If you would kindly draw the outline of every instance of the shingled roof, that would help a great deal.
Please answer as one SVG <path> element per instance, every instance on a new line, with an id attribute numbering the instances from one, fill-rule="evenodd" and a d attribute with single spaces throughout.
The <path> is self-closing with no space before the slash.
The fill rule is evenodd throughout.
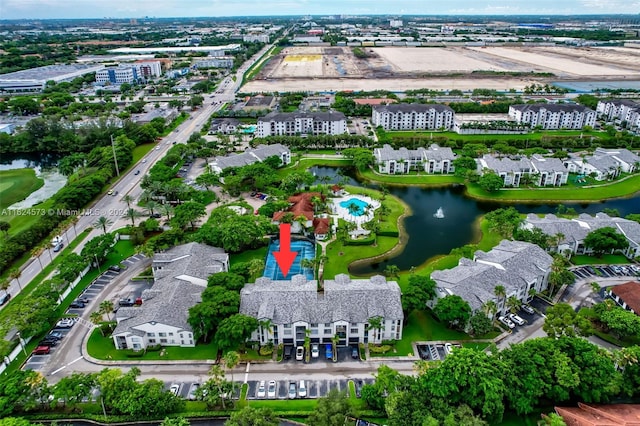
<path id="1" fill-rule="evenodd" d="M 414 112 L 419 113 L 424 113 L 433 110 L 440 112 L 454 112 L 452 108 L 446 105 L 440 104 L 420 104 L 414 103 L 410 104 L 404 103 L 394 104 L 374 106 L 372 107 L 375 112 L 388 113 L 410 113 Z"/>
<path id="2" fill-rule="evenodd" d="M 631 281 L 626 283 L 619 285 L 611 287 L 611 292 L 619 297 L 623 301 L 638 315 L 640 315 L 640 282 Z"/>
<path id="3" fill-rule="evenodd" d="M 346 274 L 339 274 L 332 280 L 324 280 L 324 293 L 318 293 L 316 280 L 308 280 L 302 275 L 295 275 L 291 281 L 273 281 L 265 277 L 257 279 L 255 284 L 247 284 L 241 291 L 240 313 L 251 316 L 260 320 L 269 319 L 275 324 L 289 324 L 299 321 L 310 323 L 329 323 L 337 321 L 345 321 L 353 323 L 366 323 L 370 318 L 378 316 L 391 320 L 403 319 L 400 288 L 395 281 L 388 281 L 380 275 L 365 279 L 352 280 Z"/>

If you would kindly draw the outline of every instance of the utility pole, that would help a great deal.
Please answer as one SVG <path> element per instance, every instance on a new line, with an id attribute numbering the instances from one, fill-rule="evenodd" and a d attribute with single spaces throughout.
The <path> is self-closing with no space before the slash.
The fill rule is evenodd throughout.
<path id="1" fill-rule="evenodd" d="M 111 144 L 113 153 L 115 167 L 118 178 L 120 174 L 119 171 L 116 154 L 114 141 L 112 135 L 110 135 Z"/>

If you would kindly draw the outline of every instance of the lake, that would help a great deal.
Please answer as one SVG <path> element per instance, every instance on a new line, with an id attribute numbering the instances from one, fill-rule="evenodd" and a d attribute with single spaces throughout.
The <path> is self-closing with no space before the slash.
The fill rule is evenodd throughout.
<path id="1" fill-rule="evenodd" d="M 44 185 L 40 188 L 32 193 L 25 199 L 10 206 L 11 209 L 25 209 L 33 206 L 48 199 L 61 189 L 67 183 L 67 178 L 58 172 L 57 167 L 57 162 L 62 156 L 55 154 L 3 154 L 0 163 L 0 171 L 25 168 L 30 168 L 35 170 L 36 176 L 44 179 Z"/>
<path id="2" fill-rule="evenodd" d="M 364 275 L 382 272 L 388 264 L 394 264 L 404 271 L 419 266 L 434 256 L 448 254 L 452 249 L 471 243 L 475 231 L 473 225 L 478 216 L 502 207 L 512 206 L 522 213 L 555 213 L 559 203 L 518 204 L 481 201 L 466 197 L 462 185 L 444 187 L 426 188 L 411 186 L 387 186 L 389 193 L 403 200 L 414 213 L 403 221 L 409 237 L 403 252 L 395 257 L 376 263 L 351 268 L 350 272 L 356 275 Z M 568 207 L 572 207 L 579 213 L 595 214 L 605 208 L 617 209 L 622 216 L 640 212 L 640 197 L 591 203 L 563 203 Z M 317 166 L 309 169 L 316 177 L 327 176 L 332 177 L 332 183 L 338 183 L 343 177 L 338 172 L 338 168 Z M 349 172 L 344 169 L 344 175 L 349 178 L 349 185 L 364 186 Z M 433 217 L 439 207 L 442 208 L 444 218 Z M 378 188 L 377 184 L 366 184 L 371 188 Z"/>

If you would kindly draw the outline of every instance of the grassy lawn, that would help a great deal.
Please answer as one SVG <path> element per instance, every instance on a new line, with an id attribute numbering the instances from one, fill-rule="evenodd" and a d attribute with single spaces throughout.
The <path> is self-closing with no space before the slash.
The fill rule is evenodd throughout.
<path id="1" fill-rule="evenodd" d="M 293 399 L 291 400 L 287 399 L 285 400 L 254 400 L 248 401 L 248 405 L 249 405 L 255 408 L 269 408 L 276 412 L 306 411 L 310 412 L 315 411 L 317 404 L 317 399 Z"/>
<path id="2" fill-rule="evenodd" d="M 286 167 L 278 169 L 277 173 L 282 177 L 286 176 L 292 171 L 304 171 L 314 166 L 339 167 L 351 166 L 352 164 L 351 160 L 347 159 L 334 159 L 312 158 L 302 158 L 297 163 L 293 163 Z"/>
<path id="3" fill-rule="evenodd" d="M 267 255 L 268 246 L 264 246 L 256 249 L 247 250 L 240 253 L 232 254 L 230 256 L 230 266 L 233 266 L 237 264 L 247 262 L 256 259 L 265 260 Z"/>
<path id="4" fill-rule="evenodd" d="M 420 174 L 416 172 L 412 172 L 408 174 L 389 175 L 383 174 L 376 174 L 370 169 L 363 172 L 358 171 L 358 176 L 368 181 L 397 185 L 414 185 L 437 186 L 441 186 L 455 184 L 464 182 L 463 178 L 449 174 L 429 175 L 424 173 Z"/>
<path id="5" fill-rule="evenodd" d="M 135 165 L 149 152 L 157 145 L 154 143 L 147 143 L 149 144 L 145 144 L 137 146 L 133 149 L 133 154 L 132 152 L 133 159 L 131 165 L 131 167 Z"/>
<path id="6" fill-rule="evenodd" d="M 30 194 L 40 188 L 44 185 L 44 179 L 36 177 L 35 170 L 26 168 L 24 169 L 16 169 L 0 171 L 0 209 L 5 209 L 17 202 L 24 200 Z"/>
<path id="7" fill-rule="evenodd" d="M 531 133 L 521 134 L 485 134 L 463 135 L 453 132 L 423 131 L 388 131 L 385 133 L 395 139 L 411 139 L 422 140 L 434 138 L 444 138 L 451 140 L 470 142 L 483 142 L 489 140 L 503 141 L 512 140 L 540 140 L 544 138 L 563 137 L 579 137 L 588 138 L 592 137 L 597 138 L 601 137 L 610 138 L 606 132 L 573 130 L 561 130 L 557 131 L 536 131 Z"/>
<path id="8" fill-rule="evenodd" d="M 348 273 L 348 266 L 353 262 L 357 260 L 378 256 L 383 254 L 394 248 L 398 242 L 398 237 L 379 236 L 377 239 L 377 245 L 346 245 L 338 240 L 331 242 L 327 247 L 327 254 L 330 260 L 324 265 L 324 278 L 332 278 L 341 273 Z M 381 224 L 381 230 L 395 230 L 398 219 L 405 211 L 410 212 L 409 208 L 401 201 L 395 197 L 387 195 L 383 203 L 389 207 L 390 213 Z M 381 199 L 381 193 L 375 190 L 349 186 L 345 189 L 352 194 L 363 194 L 377 199 Z"/>
<path id="9" fill-rule="evenodd" d="M 630 263 L 626 257 L 622 255 L 606 254 L 601 257 L 584 255 L 575 255 L 571 257 L 571 262 L 575 265 L 607 264 L 626 264 Z"/>
<path id="10" fill-rule="evenodd" d="M 443 324 L 433 317 L 429 311 L 414 311 L 409 316 L 403 330 L 403 338 L 396 343 L 396 354 L 388 353 L 387 356 L 405 356 L 409 354 L 413 354 L 412 342 L 417 341 L 448 340 L 467 340 L 471 338 L 464 333 L 449 329 Z"/>
<path id="11" fill-rule="evenodd" d="M 161 360 L 216 360 L 217 348 L 213 343 L 205 344 L 198 344 L 195 348 L 179 347 L 165 347 L 163 351 L 147 351 L 145 355 L 141 357 L 129 357 L 130 351 L 115 349 L 113 341 L 110 336 L 103 337 L 99 329 L 94 329 L 87 343 L 87 350 L 90 355 L 95 358 L 105 360 L 126 360 L 130 361 Z"/>
<path id="12" fill-rule="evenodd" d="M 283 47 L 279 46 L 274 46 L 268 51 L 251 66 L 244 75 L 242 83 L 240 86 L 253 79 L 260 71 L 265 64 L 269 61 L 272 56 L 279 54 Z"/>

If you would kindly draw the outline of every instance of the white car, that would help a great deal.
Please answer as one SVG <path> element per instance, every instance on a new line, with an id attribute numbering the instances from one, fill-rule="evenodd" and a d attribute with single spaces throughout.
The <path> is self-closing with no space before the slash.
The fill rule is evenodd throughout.
<path id="1" fill-rule="evenodd" d="M 196 393 L 201 384 L 198 383 L 193 383 L 190 388 L 188 396 L 189 401 L 190 400 L 196 400 Z"/>
<path id="2" fill-rule="evenodd" d="M 515 324 L 508 318 L 503 316 L 499 316 L 498 320 L 511 329 L 515 328 Z"/>
<path id="3" fill-rule="evenodd" d="M 260 398 L 264 398 L 266 395 L 266 382 L 264 381 L 260 381 L 258 386 L 257 393 L 257 397 Z"/>
<path id="4" fill-rule="evenodd" d="M 299 345 L 296 349 L 296 360 L 298 361 L 302 361 L 304 358 L 304 347 L 300 346 Z"/>
<path id="5" fill-rule="evenodd" d="M 524 326 L 525 322 L 522 318 L 515 314 L 509 314 L 509 319 L 518 325 L 522 326 L 523 324 Z"/>
<path id="6" fill-rule="evenodd" d="M 304 380 L 300 380 L 299 382 L 298 389 L 298 396 L 301 398 L 305 398 L 307 395 L 306 385 Z"/>
<path id="7" fill-rule="evenodd" d="M 169 391 L 170 390 L 175 396 L 178 396 L 178 393 L 180 389 L 180 385 L 176 383 L 173 383 L 170 387 Z"/>
<path id="8" fill-rule="evenodd" d="M 71 328 L 75 323 L 73 319 L 71 318 L 64 318 L 62 319 L 56 323 L 56 328 Z"/>
<path id="9" fill-rule="evenodd" d="M 318 358 L 319 356 L 319 344 L 314 343 L 311 347 L 311 357 L 314 358 Z"/>
<path id="10" fill-rule="evenodd" d="M 451 354 L 453 347 L 451 343 L 446 343 L 444 344 L 445 354 L 447 355 Z"/>
<path id="11" fill-rule="evenodd" d="M 276 381 L 272 380 L 270 380 L 268 385 L 267 396 L 269 398 L 275 398 L 276 396 Z"/>
<path id="12" fill-rule="evenodd" d="M 535 312 L 533 308 L 531 306 L 527 305 L 522 305 L 521 308 L 524 312 L 531 314 L 534 314 Z"/>

